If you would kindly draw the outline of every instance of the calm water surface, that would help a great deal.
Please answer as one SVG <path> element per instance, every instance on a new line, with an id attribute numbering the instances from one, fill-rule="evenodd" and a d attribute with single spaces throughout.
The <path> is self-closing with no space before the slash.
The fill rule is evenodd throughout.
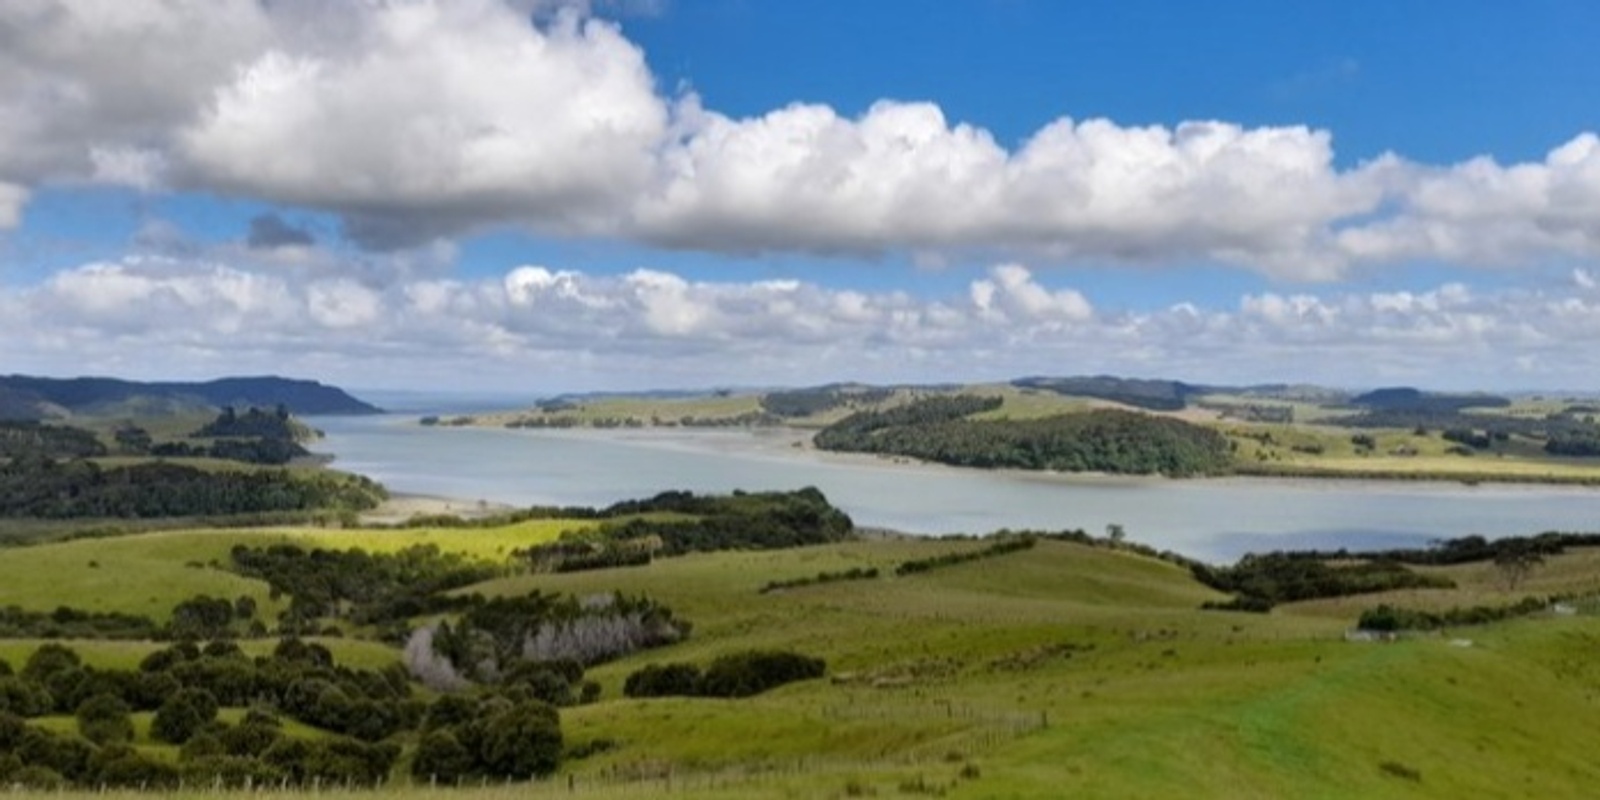
<path id="1" fill-rule="evenodd" d="M 818 487 L 859 524 L 919 533 L 986 532 L 1001 528 L 1082 529 L 1098 534 L 1111 522 L 1123 525 L 1133 540 L 1200 558 L 1228 561 L 1254 549 L 1418 546 L 1432 539 L 1475 534 L 1498 536 L 1553 530 L 1600 530 L 1600 490 L 1556 487 L 1225 479 L 1189 480 L 1082 478 L 974 471 L 830 456 L 790 447 L 787 432 L 645 430 L 641 431 L 544 431 L 422 427 L 411 415 L 312 419 L 328 436 L 313 449 L 336 456 L 336 467 L 368 475 L 398 492 L 432 494 L 525 506 L 541 504 L 598 506 L 676 488 L 704 492 Z"/>

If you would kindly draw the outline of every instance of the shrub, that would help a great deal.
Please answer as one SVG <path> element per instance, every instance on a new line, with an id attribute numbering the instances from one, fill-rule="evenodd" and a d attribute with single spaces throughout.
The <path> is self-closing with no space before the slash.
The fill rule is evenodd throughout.
<path id="1" fill-rule="evenodd" d="M 81 660 L 76 652 L 65 646 L 53 642 L 41 645 L 26 661 L 21 672 L 21 678 L 43 685 L 55 673 L 81 666 Z"/>
<path id="2" fill-rule="evenodd" d="M 702 677 L 700 669 L 693 664 L 675 663 L 671 664 L 649 664 L 629 675 L 625 682 L 623 691 L 627 697 L 687 696 L 696 694 Z"/>
<path id="3" fill-rule="evenodd" d="M 705 670 L 698 685 L 698 694 L 713 697 L 745 697 L 755 695 L 791 682 L 821 677 L 826 669 L 824 660 L 785 651 L 747 651 L 722 656 L 714 660 Z"/>
<path id="4" fill-rule="evenodd" d="M 37 685 L 13 676 L 2 676 L 0 680 L 0 712 L 7 712 L 22 717 L 33 717 L 48 714 L 52 709 L 54 701 L 49 692 Z"/>
<path id="5" fill-rule="evenodd" d="M 40 729 L 30 727 L 25 729 L 15 751 L 24 763 L 48 768 L 69 781 L 87 779 L 89 758 L 94 754 L 94 748 L 87 742 L 77 737 L 56 735 Z"/>
<path id="6" fill-rule="evenodd" d="M 559 766 L 563 745 L 558 714 L 552 706 L 537 700 L 518 704 L 488 720 L 485 726 L 480 760 L 486 772 L 497 777 L 524 779 L 549 775 Z"/>
<path id="7" fill-rule="evenodd" d="M 423 718 L 421 728 L 425 733 L 466 723 L 477 717 L 479 713 L 479 702 L 472 698 L 460 695 L 443 695 L 436 699 L 428 708 Z"/>
<path id="8" fill-rule="evenodd" d="M 471 774 L 474 763 L 472 756 L 453 734 L 447 731 L 434 731 L 425 735 L 419 744 L 411 766 L 411 775 L 420 781 L 438 782 L 452 784 Z"/>
<path id="9" fill-rule="evenodd" d="M 119 697 L 108 694 L 96 694 L 80 704 L 75 713 L 79 732 L 87 739 L 99 745 L 130 741 L 134 736 L 134 728 L 130 716 L 131 710 L 127 703 Z"/>
<path id="10" fill-rule="evenodd" d="M 20 744 L 27 729 L 24 721 L 19 715 L 4 711 L 0 711 L 0 752 L 7 752 L 13 750 Z"/>
<path id="11" fill-rule="evenodd" d="M 1420 771 L 1402 763 L 1390 760 L 1379 763 L 1379 768 L 1383 773 L 1395 777 L 1415 782 L 1420 782 L 1422 778 Z"/>

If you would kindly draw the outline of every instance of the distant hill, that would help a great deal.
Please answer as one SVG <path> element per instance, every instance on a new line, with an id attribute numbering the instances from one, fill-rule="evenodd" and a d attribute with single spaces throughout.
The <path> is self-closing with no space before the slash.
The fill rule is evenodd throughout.
<path id="1" fill-rule="evenodd" d="M 1189 396 L 1207 393 L 1203 388 L 1169 380 L 1132 379 L 1102 375 L 1067 377 L 1026 377 L 1012 381 L 1016 387 L 1049 390 L 1059 394 L 1100 399 L 1155 411 L 1175 411 L 1185 409 Z"/>
<path id="2" fill-rule="evenodd" d="M 1510 406 L 1510 399 L 1487 394 L 1449 394 L 1425 392 L 1409 387 L 1391 387 L 1378 389 L 1356 396 L 1349 401 L 1352 405 L 1376 411 L 1422 411 L 1435 413 L 1452 412 L 1467 408 L 1494 408 Z"/>
<path id="3" fill-rule="evenodd" d="M 271 408 L 282 405 L 295 415 L 353 415 L 381 413 L 381 409 L 359 400 L 338 388 L 311 381 L 270 376 L 226 378 L 202 383 L 166 382 L 148 383 L 96 377 L 60 379 L 16 375 L 0 377 L 0 419 L 37 419 L 68 416 L 145 416 L 229 407 L 243 408 L 254 407 Z"/>

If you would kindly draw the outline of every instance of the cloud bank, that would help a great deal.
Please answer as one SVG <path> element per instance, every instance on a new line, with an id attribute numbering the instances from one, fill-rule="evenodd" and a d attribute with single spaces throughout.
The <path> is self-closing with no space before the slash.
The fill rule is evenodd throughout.
<path id="1" fill-rule="evenodd" d="M 0 335 L 7 343 L 10 369 L 71 362 L 75 371 L 171 378 L 175 364 L 197 376 L 256 370 L 332 376 L 351 386 L 461 385 L 534 391 L 764 383 L 795 384 L 852 378 L 877 381 L 940 381 L 1108 371 L 1219 382 L 1301 381 L 1345 385 L 1403 382 L 1462 388 L 1553 386 L 1600 367 L 1592 342 L 1600 338 L 1600 281 L 1579 270 L 1567 285 L 1541 290 L 1476 291 L 1450 283 L 1425 292 L 1248 294 L 1231 307 L 1201 308 L 1189 303 L 1138 313 L 1101 309 L 1087 296 L 1016 262 L 994 265 L 963 292 L 926 300 L 903 292 L 840 290 L 798 280 L 700 281 L 649 268 L 610 277 L 528 264 L 491 279 L 461 280 L 420 275 L 379 284 L 319 271 L 287 272 L 271 261 L 252 266 L 195 258 L 142 256 L 85 264 L 30 288 L 0 290 Z"/>
<path id="2" fill-rule="evenodd" d="M 1581 131 L 1538 162 L 1501 164 L 1487 158 L 1436 166 L 1382 153 L 1355 167 L 1337 167 L 1331 132 L 1295 126 L 1253 128 L 1211 119 L 1148 127 L 1060 117 L 1013 146 L 973 123 L 949 120 L 934 103 L 881 101 L 854 118 L 822 105 L 793 105 L 743 119 L 702 107 L 698 97 L 663 93 L 642 51 L 615 26 L 574 5 L 531 15 L 526 2 L 419 0 L 330 4 L 301 0 L 185 0 L 135 4 L 116 0 L 19 0 L 0 6 L 0 229 L 16 226 L 31 194 L 44 187 L 88 182 L 219 193 L 334 214 L 347 237 L 376 252 L 503 227 L 574 237 L 612 237 L 661 246 L 720 253 L 901 254 L 1026 261 L 1039 267 L 1068 262 L 1234 265 L 1286 280 L 1331 280 L 1360 267 L 1434 260 L 1504 269 L 1600 257 L 1600 138 Z"/>

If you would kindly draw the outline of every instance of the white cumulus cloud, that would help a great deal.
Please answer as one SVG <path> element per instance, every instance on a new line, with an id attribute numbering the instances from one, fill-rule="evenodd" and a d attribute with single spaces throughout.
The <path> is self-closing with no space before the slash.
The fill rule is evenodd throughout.
<path id="1" fill-rule="evenodd" d="M 619 238 L 652 245 L 724 253 L 808 253 L 860 258 L 892 253 L 935 261 L 1025 261 L 1037 268 L 1066 262 L 1231 265 L 1292 281 L 1335 280 L 1363 267 L 1425 261 L 1517 268 L 1600 258 L 1600 135 L 1581 131 L 1536 162 L 1501 163 L 1488 156 L 1454 164 L 1427 164 L 1384 153 L 1351 167 L 1335 158 L 1334 132 L 1296 125 L 1250 127 L 1220 119 L 1142 126 L 1060 115 L 1018 143 L 1002 143 L 978 121 L 953 120 L 934 102 L 879 101 L 854 117 L 822 104 L 794 103 L 742 118 L 722 113 L 693 96 L 663 93 L 643 51 L 617 25 L 594 16 L 618 5 L 514 0 L 397 0 L 324 3 L 307 0 L 16 0 L 0 5 L 0 230 L 20 225 L 23 205 L 42 188 L 86 182 L 218 193 L 336 215 L 347 237 L 383 252 L 508 226 L 542 235 Z M 705 324 L 659 298 L 657 324 L 684 332 Z"/>
<path id="2" fill-rule="evenodd" d="M 919 298 L 900 291 L 837 290 L 802 280 L 705 281 L 651 268 L 610 276 L 527 264 L 482 281 L 413 276 L 373 285 L 317 272 L 286 272 L 271 265 L 230 265 L 203 257 L 143 257 L 84 264 L 29 288 L 0 288 L 0 329 L 13 369 L 70 362 L 76 372 L 108 371 L 138 377 L 171 377 L 175 364 L 190 375 L 268 371 L 310 375 L 348 384 L 377 386 L 445 381 L 453 388 L 513 388 L 532 392 L 584 388 L 651 388 L 761 382 L 791 385 L 849 379 L 935 382 L 1101 372 L 1172 377 L 1209 382 L 1293 381 L 1356 386 L 1402 381 L 1443 388 L 1559 387 L 1600 367 L 1600 294 L 1592 287 L 1485 290 L 1448 283 L 1423 292 L 1254 292 L 1228 308 L 1183 301 L 1162 309 L 1135 311 L 1096 306 L 1085 295 L 1015 263 L 997 265 L 950 297 Z"/>
<path id="3" fill-rule="evenodd" d="M 242 65 L 180 136 L 180 150 L 195 182 L 277 201 L 330 209 L 347 215 L 352 234 L 373 244 L 412 243 L 472 226 L 513 221 L 549 229 L 607 229 L 619 205 L 641 188 L 649 173 L 651 152 L 666 126 L 666 112 L 640 51 L 609 24 L 563 12 L 541 28 L 515 9 L 493 0 L 434 1 L 374 4 L 350 22 L 353 48 L 306 48 L 285 37 L 260 57 Z"/>

